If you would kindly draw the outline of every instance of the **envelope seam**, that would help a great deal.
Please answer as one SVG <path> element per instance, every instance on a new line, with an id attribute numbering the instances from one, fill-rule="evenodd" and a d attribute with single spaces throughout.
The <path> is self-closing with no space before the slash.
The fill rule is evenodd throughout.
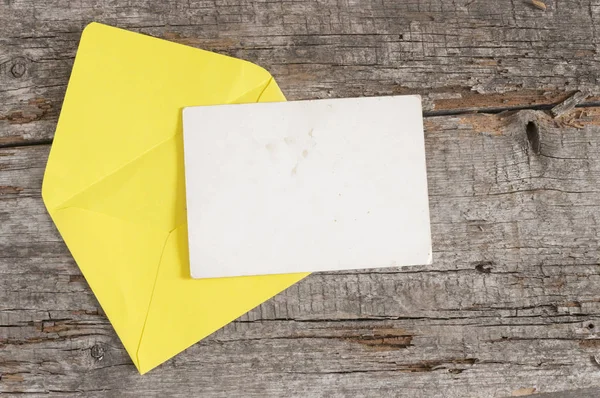
<path id="1" fill-rule="evenodd" d="M 273 78 L 273 77 L 269 75 L 269 78 L 264 81 L 263 81 L 258 85 L 246 91 L 233 99 L 229 100 L 226 104 L 233 104 L 234 102 L 250 93 L 254 90 L 259 86 L 265 84 L 258 97 L 254 102 L 259 102 L 260 98 L 270 83 Z"/>
<path id="2" fill-rule="evenodd" d="M 163 245 L 163 246 L 157 267 L 153 285 L 151 292 L 150 298 L 144 320 L 138 344 L 136 351 L 136 358 L 138 366 L 140 373 L 143 373 L 139 357 L 139 353 L 141 346 L 147 322 L 152 303 L 157 282 L 159 273 L 162 263 L 162 259 L 168 242 L 174 230 L 172 230 L 167 236 Z"/>
<path id="3" fill-rule="evenodd" d="M 263 95 L 266 90 L 270 85 L 273 81 L 275 79 L 271 76 L 267 82 L 267 83 L 260 93 L 256 101 L 257 103 L 260 102 L 261 99 Z"/>
<path id="4" fill-rule="evenodd" d="M 69 197 L 63 201 L 58 205 L 54 207 L 55 211 L 70 207 L 72 206 L 65 206 L 65 204 L 77 196 L 115 174 L 120 170 L 134 162 L 138 160 L 150 152 L 156 149 L 175 137 L 177 135 L 173 133 L 173 135 L 163 140 L 149 148 L 134 158 L 121 165 L 116 169 L 110 172 L 87 186 Z"/>
<path id="5" fill-rule="evenodd" d="M 71 206 L 67 206 L 55 209 L 52 210 L 52 213 L 65 210 L 72 209 L 78 209 L 86 211 L 91 213 L 98 214 L 113 219 L 125 222 L 131 225 L 140 226 L 153 230 L 157 232 L 165 233 L 165 231 L 155 227 L 149 225 L 145 225 L 141 223 L 123 219 L 123 218 L 119 217 L 99 211 L 79 206 L 73 205 Z M 167 232 L 167 238 L 173 230 L 171 230 Z"/>

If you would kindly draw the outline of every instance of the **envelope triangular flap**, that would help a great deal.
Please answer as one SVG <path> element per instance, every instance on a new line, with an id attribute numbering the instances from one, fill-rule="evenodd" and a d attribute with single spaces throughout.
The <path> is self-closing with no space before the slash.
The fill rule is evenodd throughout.
<path id="1" fill-rule="evenodd" d="M 44 179 L 43 194 L 46 205 L 51 209 L 59 206 L 65 201 L 135 159 L 160 143 L 181 131 L 181 110 L 184 106 L 229 103 L 255 90 L 263 90 L 272 77 L 267 71 L 252 63 L 99 24 L 93 22 L 84 30 L 65 97 Z"/>

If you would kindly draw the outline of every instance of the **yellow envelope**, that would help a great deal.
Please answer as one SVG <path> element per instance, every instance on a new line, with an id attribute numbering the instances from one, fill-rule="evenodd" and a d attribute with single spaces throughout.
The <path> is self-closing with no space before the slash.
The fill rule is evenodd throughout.
<path id="1" fill-rule="evenodd" d="M 145 373 L 306 276 L 298 274 L 195 280 L 190 277 L 187 239 L 182 130 L 182 110 L 183 106 L 286 100 L 273 79 L 266 70 L 248 62 L 99 24 L 92 23 L 84 30 L 74 64 L 44 178 L 42 194 L 46 207 L 77 263 L 140 373 Z"/>

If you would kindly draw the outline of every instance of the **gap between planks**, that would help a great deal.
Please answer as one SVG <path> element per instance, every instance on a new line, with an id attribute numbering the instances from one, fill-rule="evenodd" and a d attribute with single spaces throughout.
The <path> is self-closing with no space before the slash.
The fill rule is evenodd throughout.
<path id="1" fill-rule="evenodd" d="M 503 112 L 512 111 L 534 110 L 543 111 L 550 111 L 564 102 L 564 101 L 557 103 L 527 106 L 504 107 L 494 108 L 468 108 L 452 110 L 432 111 L 423 111 L 423 117 L 426 118 L 464 115 L 477 113 L 482 114 L 498 114 Z M 43 139 L 45 140 L 24 141 L 0 144 L 0 149 L 34 146 L 52 145 L 53 139 Z M 584 102 L 575 106 L 576 109 L 581 108 L 585 108 L 600 107 L 600 101 L 594 101 L 592 102 Z"/>

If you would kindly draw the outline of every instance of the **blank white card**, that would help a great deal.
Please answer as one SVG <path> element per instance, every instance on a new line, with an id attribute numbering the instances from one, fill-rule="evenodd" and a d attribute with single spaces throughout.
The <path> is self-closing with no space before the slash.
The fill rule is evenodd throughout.
<path id="1" fill-rule="evenodd" d="M 184 142 L 190 263 L 192 278 L 207 278 L 431 264 L 431 242 L 421 102 L 419 96 L 392 96 L 388 97 L 360 98 L 188 107 L 183 112 Z"/>

